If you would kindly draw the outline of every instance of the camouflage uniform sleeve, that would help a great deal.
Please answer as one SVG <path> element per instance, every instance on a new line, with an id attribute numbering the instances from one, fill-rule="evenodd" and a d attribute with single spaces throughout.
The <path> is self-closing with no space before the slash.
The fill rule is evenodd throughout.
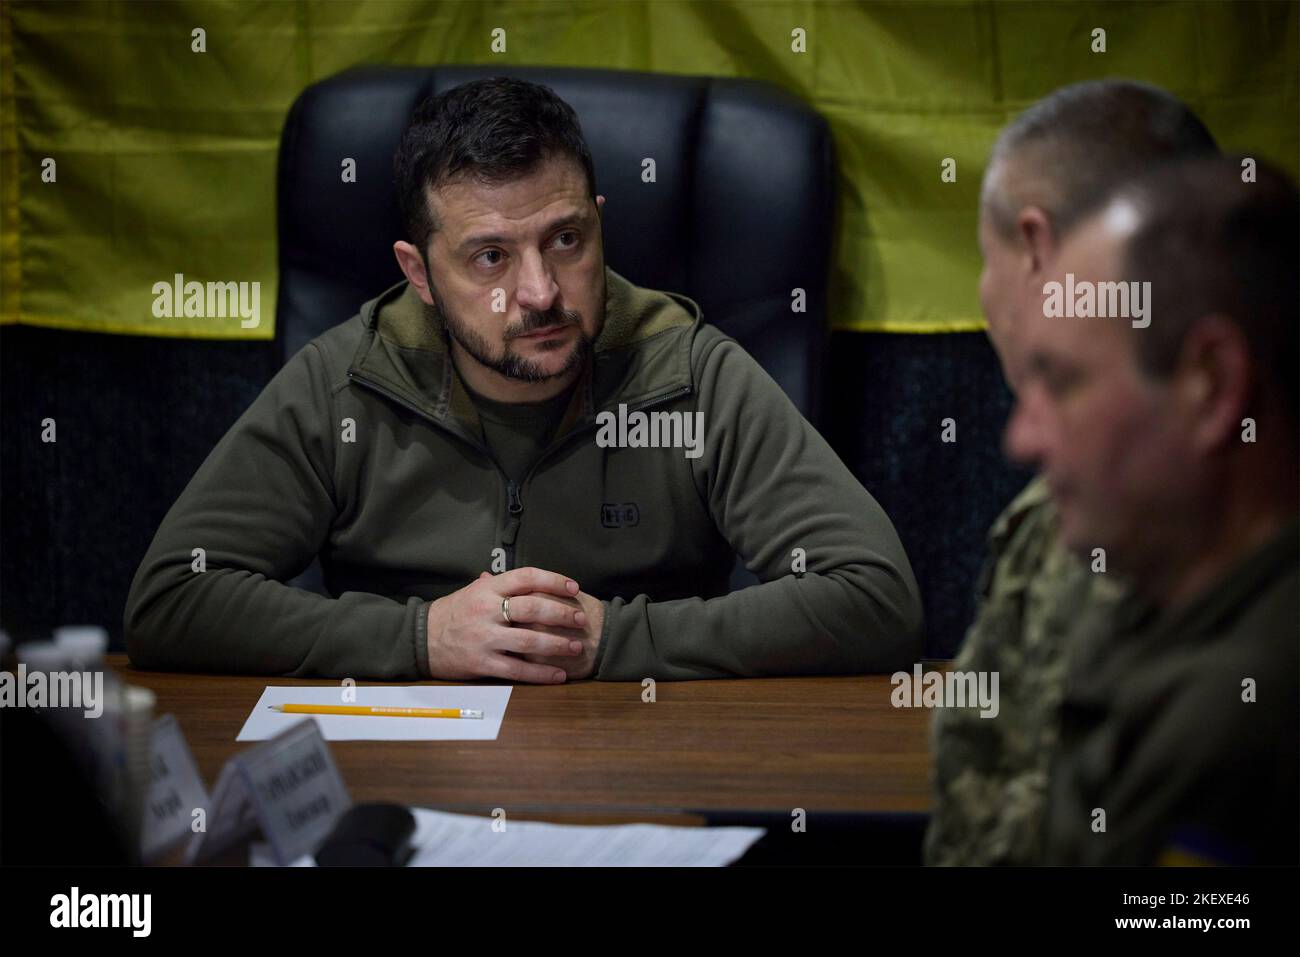
<path id="1" fill-rule="evenodd" d="M 957 671 L 998 672 L 999 711 L 995 717 L 981 718 L 979 708 L 936 708 L 931 725 L 933 808 L 923 852 L 927 864 L 956 865 L 1027 864 L 1041 859 L 1040 822 L 1064 679 L 1064 636 L 1089 599 L 1092 574 L 1085 565 L 1055 544 L 1055 514 L 1044 483 L 1037 478 L 1006 508 L 989 533 L 990 552 L 979 584 L 977 613 L 952 668 Z"/>

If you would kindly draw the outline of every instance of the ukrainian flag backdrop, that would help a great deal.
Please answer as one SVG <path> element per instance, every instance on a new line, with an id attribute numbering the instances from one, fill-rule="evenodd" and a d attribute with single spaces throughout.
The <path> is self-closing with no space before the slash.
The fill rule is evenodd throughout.
<path id="1" fill-rule="evenodd" d="M 759 78 L 789 89 L 827 117 L 838 145 L 841 204 L 831 298 L 831 320 L 839 329 L 935 333 L 983 328 L 977 301 L 976 203 L 983 163 L 998 129 L 1021 108 L 1059 85 L 1090 78 L 1122 75 L 1162 85 L 1187 100 L 1224 146 L 1300 170 L 1297 36 L 1300 5 L 1292 2 L 1045 3 L 941 2 L 512 2 L 0 2 L 0 100 L 3 155 L 0 165 L 0 321 L 106 332 L 222 338 L 269 338 L 276 283 L 275 165 L 279 131 L 292 100 L 309 84 L 362 62 L 408 65 L 451 63 L 581 66 Z M 180 272 L 188 280 L 261 282 L 262 323 L 246 330 L 237 318 L 154 318 L 154 285 Z M 944 158 L 956 160 L 956 182 L 940 179 Z M 494 29 L 506 30 L 506 52 L 492 51 Z M 202 30 L 204 52 L 196 52 L 195 30 Z"/>

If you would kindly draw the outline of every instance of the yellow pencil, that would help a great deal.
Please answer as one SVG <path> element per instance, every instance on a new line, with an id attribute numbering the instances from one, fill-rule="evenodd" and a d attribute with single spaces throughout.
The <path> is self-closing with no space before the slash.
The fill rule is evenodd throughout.
<path id="1" fill-rule="evenodd" d="M 480 710 L 448 708 L 336 705 L 297 704 L 268 705 L 271 710 L 287 713 L 306 714 L 338 714 L 345 715 L 462 718 L 482 719 L 484 713 Z"/>

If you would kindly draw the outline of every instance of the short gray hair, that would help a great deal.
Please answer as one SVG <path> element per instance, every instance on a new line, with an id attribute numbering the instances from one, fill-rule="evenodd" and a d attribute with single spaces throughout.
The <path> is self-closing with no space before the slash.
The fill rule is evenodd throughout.
<path id="1" fill-rule="evenodd" d="M 1028 107 L 1001 132 L 993 148 L 987 168 L 983 200 L 993 226 L 1003 237 L 1012 235 L 1016 214 L 1026 205 L 1039 205 L 1049 214 L 1054 234 L 1061 238 L 1105 194 L 1125 180 L 1165 161 L 1218 151 L 1214 138 L 1198 117 L 1181 100 L 1159 87 L 1128 80 L 1104 79 L 1064 86 Z M 1005 175 L 999 175 L 995 186 L 988 176 L 996 170 L 1015 174 L 1009 183 Z"/>

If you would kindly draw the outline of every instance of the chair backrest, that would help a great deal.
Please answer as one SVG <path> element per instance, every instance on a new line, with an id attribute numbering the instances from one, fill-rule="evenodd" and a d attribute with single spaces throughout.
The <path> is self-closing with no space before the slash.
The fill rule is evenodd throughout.
<path id="1" fill-rule="evenodd" d="M 393 180 L 392 159 L 406 123 L 424 97 L 492 74 L 514 76 L 547 85 L 575 109 L 592 153 L 599 192 L 608 198 L 602 214 L 606 263 L 637 285 L 683 293 L 700 303 L 706 320 L 735 337 L 778 383 L 810 422 L 818 425 L 834 196 L 834 145 L 825 119 L 779 87 L 755 81 L 574 68 L 450 66 L 427 68 L 360 67 L 311 85 L 294 103 L 283 130 L 278 175 L 279 286 L 276 327 L 282 362 L 315 336 L 352 315 L 361 303 L 402 278 L 390 246 L 405 235 Z M 356 182 L 343 182 L 343 160 L 356 160 Z M 654 159 L 655 182 L 642 181 L 645 159 Z M 794 289 L 804 290 L 804 312 L 792 310 Z"/>

